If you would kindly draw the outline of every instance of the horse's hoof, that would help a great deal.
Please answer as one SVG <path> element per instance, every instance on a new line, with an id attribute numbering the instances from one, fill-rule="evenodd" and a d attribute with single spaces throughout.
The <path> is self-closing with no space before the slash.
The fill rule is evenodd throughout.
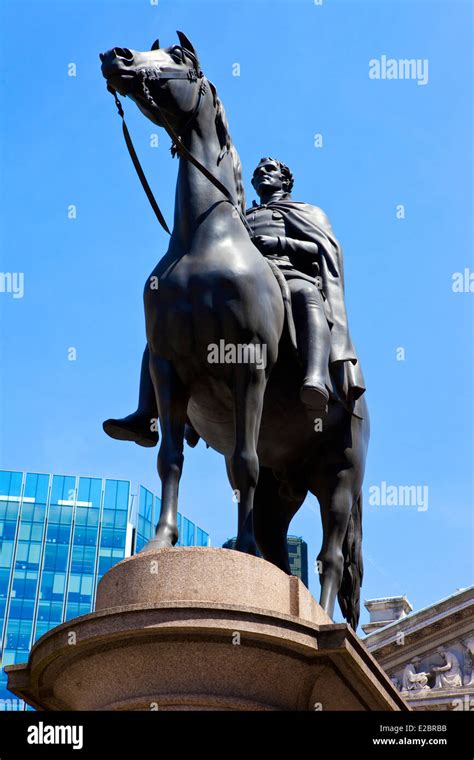
<path id="1" fill-rule="evenodd" d="M 150 540 L 139 552 L 155 551 L 169 548 L 173 548 L 173 544 L 171 540 L 163 539 L 154 539 Z"/>
<path id="2" fill-rule="evenodd" d="M 235 550 L 244 553 L 254 556 L 261 556 L 258 549 L 257 545 L 254 540 L 238 540 L 235 546 Z"/>

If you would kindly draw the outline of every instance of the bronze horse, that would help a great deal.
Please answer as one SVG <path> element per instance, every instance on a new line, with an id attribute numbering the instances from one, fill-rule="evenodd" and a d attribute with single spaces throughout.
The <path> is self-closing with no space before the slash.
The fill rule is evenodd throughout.
<path id="1" fill-rule="evenodd" d="M 162 49 L 156 42 L 150 51 L 140 52 L 115 47 L 99 57 L 109 88 L 132 99 L 145 116 L 172 136 L 179 163 L 173 227 L 168 250 L 145 283 L 144 298 L 149 365 L 157 402 L 162 436 L 158 457 L 158 471 L 162 485 L 162 508 L 155 536 L 144 549 L 171 547 L 177 542 L 178 489 L 183 465 L 183 443 L 186 418 L 207 444 L 224 455 L 232 489 L 239 494 L 237 550 L 255 554 L 257 545 L 265 559 L 290 574 L 287 541 L 288 526 L 310 490 L 320 502 L 324 540 L 318 558 L 321 587 L 320 605 L 333 617 L 336 595 L 347 622 L 357 628 L 362 570 L 361 541 L 361 492 L 369 433 L 368 415 L 364 396 L 359 401 L 358 417 L 331 397 L 322 430 L 311 420 L 298 395 L 303 373 L 290 338 L 281 283 L 251 240 L 244 218 L 245 204 L 240 161 L 231 140 L 224 110 L 214 86 L 202 73 L 196 51 L 184 34 L 177 32 L 181 44 Z M 237 363 L 209 362 L 209 346 L 246 347 L 246 359 Z M 265 367 L 257 360 L 265 349 Z"/>

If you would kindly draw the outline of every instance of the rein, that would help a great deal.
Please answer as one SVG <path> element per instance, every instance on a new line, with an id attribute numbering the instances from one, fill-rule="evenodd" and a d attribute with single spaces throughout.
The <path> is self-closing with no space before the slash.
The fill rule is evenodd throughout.
<path id="1" fill-rule="evenodd" d="M 135 150 L 125 121 L 123 108 L 115 90 L 109 86 L 107 86 L 108 91 L 112 93 L 114 97 L 118 112 L 122 120 L 122 129 L 127 148 L 140 181 L 149 201 L 158 220 L 163 229 L 170 235 L 171 233 L 164 217 L 155 199 L 142 168 Z"/>
<path id="2" fill-rule="evenodd" d="M 200 78 L 199 95 L 196 105 L 181 131 L 187 130 L 192 122 L 197 116 L 200 109 L 203 94 L 207 90 L 203 72 L 196 69 L 190 70 L 186 73 L 177 71 L 161 72 L 142 69 L 139 73 L 144 95 L 149 105 L 157 110 L 164 127 L 172 141 L 171 151 L 173 156 L 177 153 L 196 167 L 227 199 L 238 213 L 251 238 L 253 237 L 253 233 L 244 215 L 227 187 L 208 170 L 185 146 L 180 135 L 175 130 L 160 107 L 153 98 L 146 83 L 147 76 L 151 79 L 186 79 L 191 82 L 196 82 Z M 115 89 L 107 83 L 107 90 L 113 95 L 118 112 L 122 120 L 122 129 L 127 148 L 140 181 L 159 223 L 166 232 L 171 235 L 170 230 L 149 185 L 138 158 L 128 129 L 125 121 L 123 107 Z"/>

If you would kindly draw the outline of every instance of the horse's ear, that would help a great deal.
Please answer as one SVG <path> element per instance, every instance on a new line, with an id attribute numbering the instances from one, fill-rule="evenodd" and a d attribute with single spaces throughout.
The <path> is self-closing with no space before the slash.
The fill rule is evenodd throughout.
<path id="1" fill-rule="evenodd" d="M 157 50 L 160 48 L 159 39 L 156 39 L 151 48 L 152 51 Z"/>
<path id="2" fill-rule="evenodd" d="M 184 33 L 177 31 L 177 35 L 179 39 L 180 43 L 182 47 L 190 52 L 195 56 L 196 60 L 198 60 L 198 55 L 193 45 Z"/>

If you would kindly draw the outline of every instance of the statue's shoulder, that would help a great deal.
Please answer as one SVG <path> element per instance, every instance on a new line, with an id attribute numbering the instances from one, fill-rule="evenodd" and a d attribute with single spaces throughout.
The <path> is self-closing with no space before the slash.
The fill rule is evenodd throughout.
<path id="1" fill-rule="evenodd" d="M 307 203 L 292 200 L 288 202 L 293 207 L 295 211 L 301 214 L 312 221 L 314 224 L 327 230 L 331 230 L 331 224 L 327 215 L 321 208 Z"/>
<path id="2" fill-rule="evenodd" d="M 255 211 L 255 209 L 260 208 L 260 206 L 255 200 L 252 202 L 252 206 L 246 209 L 245 214 L 245 215 L 249 215 L 251 213 Z"/>

